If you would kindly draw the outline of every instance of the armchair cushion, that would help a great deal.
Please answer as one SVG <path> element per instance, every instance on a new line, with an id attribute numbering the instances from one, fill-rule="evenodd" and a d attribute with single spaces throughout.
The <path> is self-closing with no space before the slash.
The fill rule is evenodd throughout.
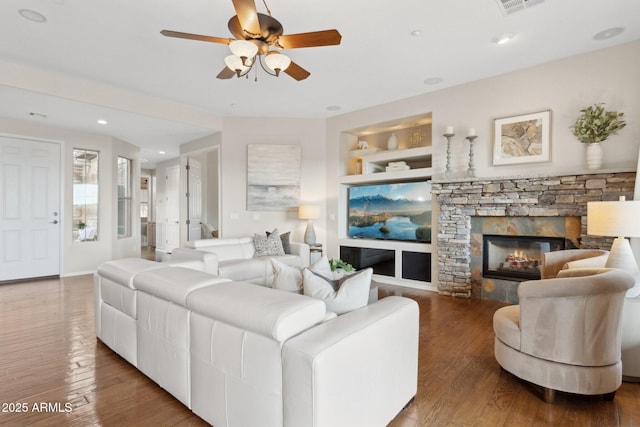
<path id="1" fill-rule="evenodd" d="M 365 306 L 368 304 L 371 281 L 373 270 L 369 268 L 343 278 L 335 282 L 307 268 L 303 269 L 303 286 L 304 294 L 316 298 L 321 299 L 326 303 L 328 311 L 332 311 L 339 315 Z"/>

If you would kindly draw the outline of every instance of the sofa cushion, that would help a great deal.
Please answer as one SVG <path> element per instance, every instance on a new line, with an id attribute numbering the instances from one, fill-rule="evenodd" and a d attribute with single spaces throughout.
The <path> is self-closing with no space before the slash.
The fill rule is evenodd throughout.
<path id="1" fill-rule="evenodd" d="M 240 238 L 210 239 L 204 239 L 189 241 L 186 242 L 185 246 L 191 248 L 212 253 L 216 253 L 219 261 L 234 259 L 246 259 L 253 258 L 255 250 L 252 237 L 242 237 Z"/>
<path id="2" fill-rule="evenodd" d="M 272 288 L 289 292 L 293 292 L 302 293 L 302 283 L 303 285 L 302 274 L 300 268 L 291 266 L 272 258 L 271 261 L 274 276 L 272 284 Z"/>
<path id="3" fill-rule="evenodd" d="M 332 311 L 339 315 L 365 306 L 368 304 L 371 281 L 373 270 L 368 268 L 351 275 L 345 277 L 337 281 L 333 281 L 307 268 L 303 269 L 303 289 L 305 295 L 323 300 L 327 306 L 327 311 Z"/>
<path id="4" fill-rule="evenodd" d="M 259 234 L 255 234 L 253 239 L 255 250 L 254 257 L 275 256 L 284 255 L 285 253 L 280 237 L 276 229 L 268 236 L 264 236 Z"/>
<path id="5" fill-rule="evenodd" d="M 134 277 L 139 273 L 149 270 L 164 267 L 161 263 L 139 258 L 125 258 L 106 262 L 100 265 L 97 270 L 97 274 L 123 286 L 124 286 L 134 289 L 133 282 Z"/>
<path id="6" fill-rule="evenodd" d="M 230 279 L 216 276 L 204 272 L 182 267 L 165 267 L 144 272 L 137 275 L 134 280 L 134 284 L 137 289 L 156 296 L 165 300 L 185 307 L 187 295 L 191 292 L 202 287 L 230 281 Z"/>
<path id="7" fill-rule="evenodd" d="M 291 293 L 283 292 L 243 282 L 229 282 L 201 288 L 190 293 L 187 297 L 187 307 L 195 312 L 219 321 L 269 337 L 281 342 L 315 325 L 324 319 L 326 311 L 325 305 L 320 301 Z"/>
<path id="8" fill-rule="evenodd" d="M 230 259 L 219 262 L 218 271 L 219 276 L 239 281 L 253 281 L 258 278 L 264 278 L 266 265 L 270 267 L 269 258 L 253 258 L 249 259 Z"/>
<path id="9" fill-rule="evenodd" d="M 333 271 L 332 271 L 327 257 L 323 255 L 320 259 L 308 267 L 312 271 L 329 280 L 333 280 L 334 276 Z"/>

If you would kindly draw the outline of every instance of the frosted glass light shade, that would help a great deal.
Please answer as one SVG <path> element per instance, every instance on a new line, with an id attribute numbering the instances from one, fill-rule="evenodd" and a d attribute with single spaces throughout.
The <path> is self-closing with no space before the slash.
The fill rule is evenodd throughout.
<path id="1" fill-rule="evenodd" d="M 234 55 L 240 58 L 244 57 L 245 58 L 253 58 L 257 54 L 258 50 L 258 46 L 251 42 L 246 40 L 235 40 L 229 44 L 229 48 Z"/>
<path id="2" fill-rule="evenodd" d="M 269 53 L 265 58 L 265 62 L 267 66 L 271 69 L 275 71 L 283 71 L 287 69 L 291 63 L 291 59 L 285 55 L 278 53 Z"/>
<path id="3" fill-rule="evenodd" d="M 242 72 L 247 68 L 244 64 L 243 66 L 242 60 L 238 57 L 234 55 L 228 55 L 225 59 L 225 63 L 228 68 L 235 72 L 239 71 Z"/>

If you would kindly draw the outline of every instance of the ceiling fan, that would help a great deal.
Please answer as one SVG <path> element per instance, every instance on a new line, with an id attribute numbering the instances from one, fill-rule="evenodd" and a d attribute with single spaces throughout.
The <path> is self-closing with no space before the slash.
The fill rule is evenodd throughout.
<path id="1" fill-rule="evenodd" d="M 290 60 L 286 55 L 282 54 L 279 50 L 286 49 L 338 45 L 341 41 L 341 34 L 336 29 L 296 34 L 284 35 L 281 23 L 271 16 L 271 11 L 263 0 L 268 15 L 257 12 L 254 0 L 232 0 L 236 14 L 228 21 L 228 29 L 235 38 L 223 38 L 166 30 L 160 31 L 164 36 L 209 42 L 229 45 L 232 54 L 225 58 L 226 67 L 216 76 L 220 79 L 228 79 L 234 76 L 240 77 L 247 76 L 257 61 L 264 71 L 271 75 L 278 76 L 280 72 L 284 72 L 298 81 L 306 79 L 311 73 Z"/>

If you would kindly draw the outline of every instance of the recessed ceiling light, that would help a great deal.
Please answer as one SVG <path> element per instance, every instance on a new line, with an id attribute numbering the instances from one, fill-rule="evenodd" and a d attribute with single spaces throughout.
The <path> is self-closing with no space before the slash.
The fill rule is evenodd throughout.
<path id="1" fill-rule="evenodd" d="M 38 23 L 43 23 L 47 21 L 46 17 L 40 13 L 29 9 L 20 9 L 18 12 L 22 17 L 30 21 Z"/>
<path id="2" fill-rule="evenodd" d="M 513 39 L 515 34 L 511 33 L 504 33 L 497 36 L 492 39 L 492 42 L 499 45 L 507 43 Z"/>
<path id="3" fill-rule="evenodd" d="M 163 155 L 167 153 L 164 151 L 159 151 L 159 154 Z"/>
<path id="4" fill-rule="evenodd" d="M 442 78 L 438 77 L 431 77 L 424 80 L 424 84 L 431 85 L 435 85 L 440 83 L 444 80 Z"/>
<path id="5" fill-rule="evenodd" d="M 410 34 L 411 36 L 418 37 L 422 36 L 422 30 L 418 29 L 416 29 L 410 32 Z"/>
<path id="6" fill-rule="evenodd" d="M 326 107 L 327 110 L 332 111 L 337 111 L 341 109 L 341 107 L 336 105 L 333 105 Z"/>
<path id="7" fill-rule="evenodd" d="M 102 119 L 98 119 L 97 122 L 98 124 L 105 125 L 108 123 L 106 120 Z"/>
<path id="8" fill-rule="evenodd" d="M 623 32 L 624 32 L 624 28 L 620 27 L 614 27 L 599 32 L 593 36 L 594 41 L 595 40 L 606 40 L 617 36 Z"/>

